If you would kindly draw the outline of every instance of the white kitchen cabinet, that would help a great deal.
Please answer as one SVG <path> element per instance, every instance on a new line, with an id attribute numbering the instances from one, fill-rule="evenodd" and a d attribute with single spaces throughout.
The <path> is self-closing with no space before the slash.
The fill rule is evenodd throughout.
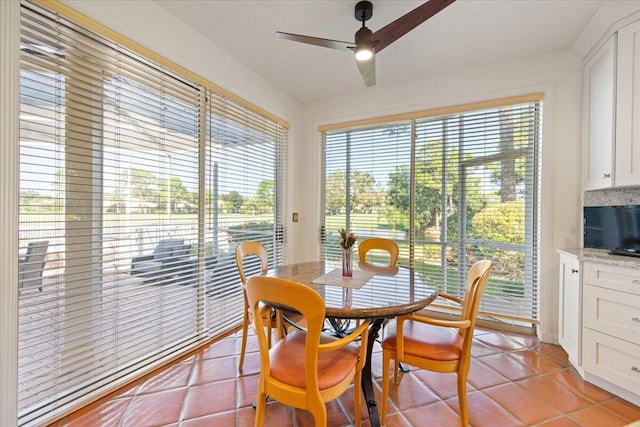
<path id="1" fill-rule="evenodd" d="M 635 269 L 589 262 L 584 262 L 582 279 L 584 308 L 583 309 L 582 358 L 584 375 L 587 380 L 616 394 L 636 404 L 640 404 L 640 270 Z"/>
<path id="2" fill-rule="evenodd" d="M 582 310 L 582 300 L 580 276 L 580 263 L 576 255 L 561 252 L 559 256 L 559 316 L 558 339 L 559 343 L 567 353 L 571 364 L 579 370 L 581 363 Z"/>
<path id="3" fill-rule="evenodd" d="M 584 110 L 584 174 L 585 190 L 592 190 L 612 187 L 614 183 L 614 165 L 616 105 L 616 37 L 615 33 L 589 60 L 584 66 Z"/>
<path id="4" fill-rule="evenodd" d="M 615 186 L 623 186 L 640 185 L 640 21 L 636 21 L 618 30 L 617 49 L 616 113 L 615 150 Z"/>

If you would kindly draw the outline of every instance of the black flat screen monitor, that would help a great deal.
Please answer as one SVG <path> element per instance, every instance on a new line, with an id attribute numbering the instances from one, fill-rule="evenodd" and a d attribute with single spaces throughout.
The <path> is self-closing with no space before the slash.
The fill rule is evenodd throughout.
<path id="1" fill-rule="evenodd" d="M 627 205 L 623 206 L 606 206 L 584 207 L 584 248 L 613 249 L 617 249 L 623 251 L 640 253 L 640 205 Z"/>

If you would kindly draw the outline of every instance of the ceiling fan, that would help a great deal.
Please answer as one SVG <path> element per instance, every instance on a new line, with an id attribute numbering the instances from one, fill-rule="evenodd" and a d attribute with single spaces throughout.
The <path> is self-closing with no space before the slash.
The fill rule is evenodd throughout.
<path id="1" fill-rule="evenodd" d="M 355 19 L 362 23 L 362 27 L 355 33 L 355 42 L 347 42 L 281 32 L 275 32 L 278 38 L 340 50 L 346 50 L 354 53 L 356 62 L 365 84 L 368 88 L 375 85 L 375 54 L 377 53 L 454 2 L 456 0 L 430 0 L 402 16 L 374 33 L 365 26 L 365 22 L 372 17 L 373 7 L 372 3 L 368 1 L 359 1 L 355 6 Z"/>

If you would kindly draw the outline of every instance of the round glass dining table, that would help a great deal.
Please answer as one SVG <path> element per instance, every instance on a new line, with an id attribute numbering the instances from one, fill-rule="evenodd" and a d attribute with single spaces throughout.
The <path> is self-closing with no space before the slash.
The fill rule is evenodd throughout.
<path id="1" fill-rule="evenodd" d="M 339 335 L 346 333 L 344 329 L 347 319 L 370 319 L 367 348 L 367 358 L 362 375 L 362 388 L 368 410 L 371 426 L 379 426 L 380 422 L 374 394 L 371 366 L 373 346 L 384 320 L 419 311 L 431 303 L 437 296 L 437 285 L 425 275 L 413 269 L 404 267 L 383 267 L 365 263 L 359 263 L 351 279 L 342 278 L 340 266 L 322 262 L 308 262 L 279 266 L 269 271 L 266 275 L 292 280 L 313 288 L 325 299 L 325 316 Z"/>

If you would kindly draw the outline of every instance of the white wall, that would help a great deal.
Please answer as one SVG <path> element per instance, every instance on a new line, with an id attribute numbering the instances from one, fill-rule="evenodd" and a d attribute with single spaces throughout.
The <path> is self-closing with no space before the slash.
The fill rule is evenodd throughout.
<path id="1" fill-rule="evenodd" d="M 391 87 L 378 86 L 352 96 L 331 99 L 305 105 L 301 137 L 294 142 L 292 172 L 297 179 L 292 180 L 292 210 L 300 213 L 300 223 L 293 224 L 289 234 L 291 261 L 314 260 L 317 256 L 317 232 L 311 233 L 302 230 L 316 230 L 319 210 L 317 193 L 319 140 L 316 128 L 320 125 L 421 110 L 539 92 L 544 92 L 542 175 L 541 273 L 542 295 L 542 315 L 541 338 L 550 341 L 555 341 L 557 317 L 557 287 L 558 277 L 556 247 L 575 247 L 580 243 L 581 169 L 581 147 L 582 62 L 571 53 L 558 52 L 552 54 L 473 69 Z"/>

